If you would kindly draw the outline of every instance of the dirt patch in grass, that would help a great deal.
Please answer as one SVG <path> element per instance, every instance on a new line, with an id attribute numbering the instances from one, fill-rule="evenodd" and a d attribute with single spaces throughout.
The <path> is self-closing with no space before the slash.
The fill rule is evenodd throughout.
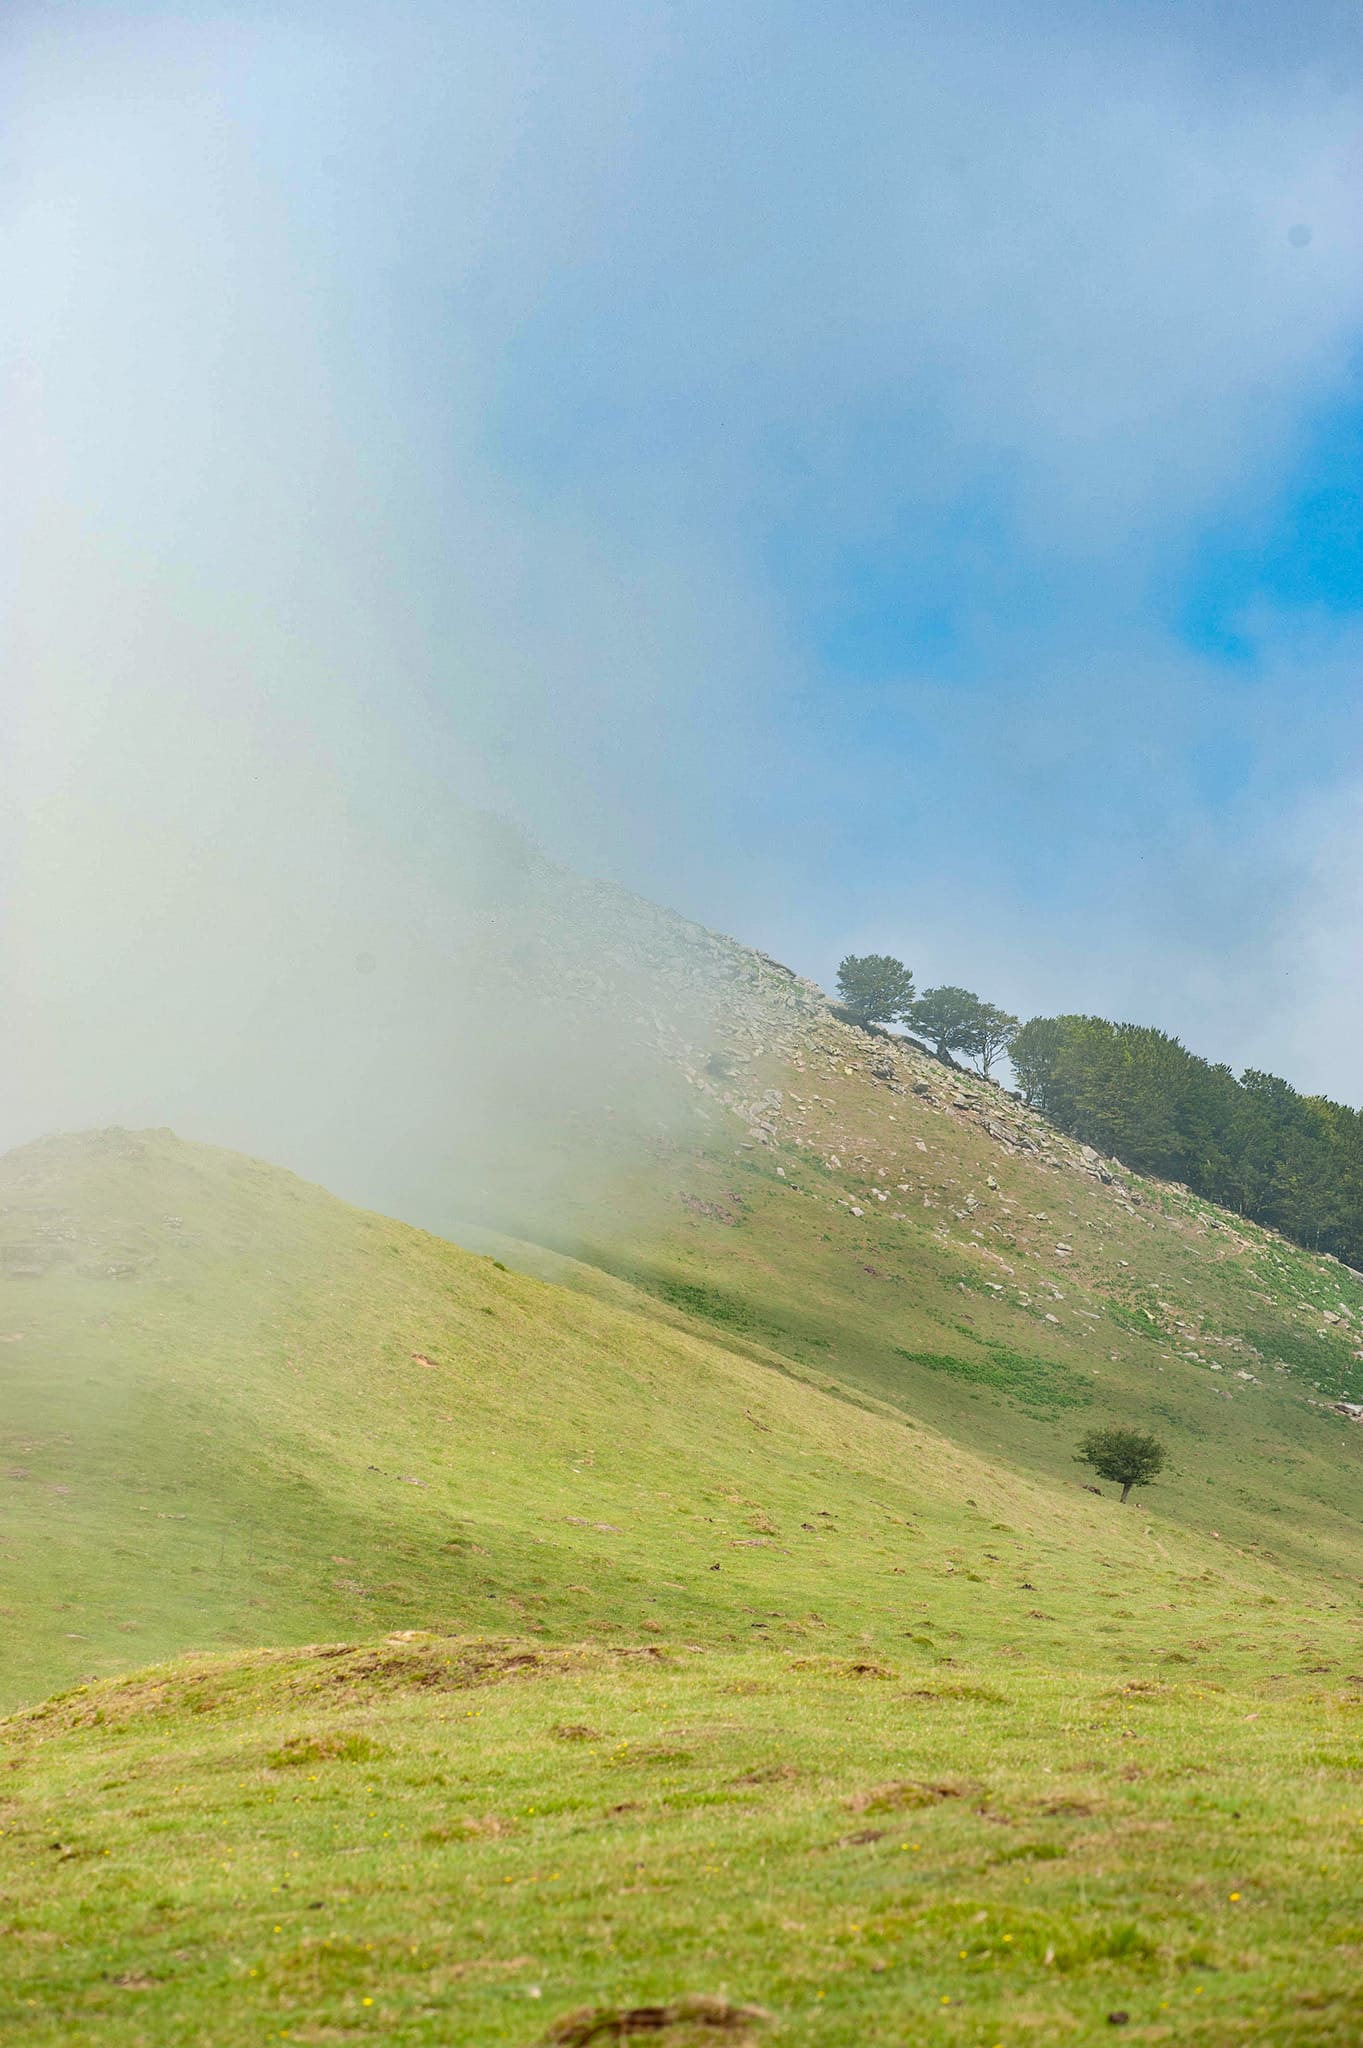
<path id="1" fill-rule="evenodd" d="M 934 1783 L 912 1780 L 886 1783 L 854 1794 L 846 1802 L 850 1811 L 857 1813 L 891 1812 L 925 1807 L 950 1799 L 964 1796 L 969 1788 L 955 1782 L 946 1781 Z"/>
<path id="2" fill-rule="evenodd" d="M 634 1742 L 610 1756 L 609 1761 L 614 1767 L 642 1767 L 668 1765 L 678 1766 L 692 1764 L 695 1760 L 694 1751 L 670 1743 L 664 1739 L 648 1742 Z"/>
<path id="3" fill-rule="evenodd" d="M 564 1669 L 565 1653 L 552 1654 L 517 1643 L 467 1643 L 443 1644 L 438 1642 L 366 1649 L 331 1664 L 320 1682 L 327 1687 L 387 1693 L 414 1690 L 464 1690 L 508 1679 Z M 312 1669 L 299 1673 L 290 1691 L 316 1691 L 319 1678 Z"/>
<path id="4" fill-rule="evenodd" d="M 582 2007 L 555 2020 L 544 2039 L 553 2048 L 587 2048 L 606 2041 L 618 2042 L 665 2033 L 670 2037 L 669 2048 L 683 2048 L 683 2043 L 726 2035 L 734 2048 L 743 2041 L 752 2039 L 756 2029 L 770 2018 L 761 2008 L 737 2005 L 722 1997 L 688 1996 L 668 2004 L 628 2008 Z"/>
<path id="5" fill-rule="evenodd" d="M 900 1674 L 882 1663 L 864 1659 L 855 1660 L 816 1656 L 792 1658 L 789 1665 L 792 1670 L 808 1671 L 832 1678 L 863 1678 L 892 1679 Z"/>
<path id="6" fill-rule="evenodd" d="M 907 1689 L 903 1697 L 922 1702 L 955 1703 L 983 1703 L 1001 1705 L 1007 1704 L 1004 1695 L 985 1686 L 967 1683 L 945 1684 Z"/>
<path id="7" fill-rule="evenodd" d="M 795 1780 L 802 1774 L 796 1765 L 789 1762 L 756 1768 L 735 1777 L 731 1781 L 734 1785 L 752 1787 Z"/>
<path id="8" fill-rule="evenodd" d="M 427 1829 L 422 1836 L 424 1842 L 433 1846 L 459 1841 L 501 1839 L 513 1831 L 514 1822 L 493 1813 L 476 1816 L 463 1816 Z"/>

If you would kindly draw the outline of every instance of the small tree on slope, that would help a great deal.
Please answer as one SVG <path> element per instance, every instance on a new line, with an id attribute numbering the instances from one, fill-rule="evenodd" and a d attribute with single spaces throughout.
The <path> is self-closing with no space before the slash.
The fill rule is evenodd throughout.
<path id="1" fill-rule="evenodd" d="M 931 1043 L 939 1060 L 952 1064 L 951 1054 L 972 1049 L 982 1006 L 978 997 L 972 992 L 956 986 L 944 985 L 925 992 L 913 1006 L 910 1018 L 911 1028 Z"/>
<path id="2" fill-rule="evenodd" d="M 839 964 L 837 981 L 839 993 L 845 1008 L 862 1023 L 887 1024 L 902 1019 L 912 1004 L 915 992 L 912 974 L 901 961 L 886 955 L 849 956 Z"/>
<path id="3" fill-rule="evenodd" d="M 966 1038 L 964 1048 L 976 1062 L 982 1076 L 989 1079 L 994 1062 L 1009 1049 L 1019 1028 L 1019 1019 L 991 1003 L 980 1001 Z"/>
<path id="4" fill-rule="evenodd" d="M 1092 1429 L 1079 1443 L 1080 1457 L 1095 1469 L 1102 1478 L 1122 1486 L 1121 1500 L 1125 1503 L 1134 1485 L 1149 1483 L 1165 1465 L 1166 1449 L 1155 1436 L 1119 1426 Z"/>

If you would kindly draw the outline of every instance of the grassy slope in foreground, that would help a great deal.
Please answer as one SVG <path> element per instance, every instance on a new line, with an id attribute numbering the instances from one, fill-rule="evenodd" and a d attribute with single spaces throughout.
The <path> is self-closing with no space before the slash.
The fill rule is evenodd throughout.
<path id="1" fill-rule="evenodd" d="M 1016 1671 L 979 1643 L 969 1672 L 899 1656 L 868 1660 L 661 1645 L 618 1647 L 412 1641 L 198 1659 L 53 1701 L 1 1725 L 0 1868 L 7 1938 L 0 2030 L 37 2048 L 235 2048 L 274 2039 L 530 2048 L 564 2012 L 665 2002 L 701 1990 L 767 2009 L 775 2042 L 853 2048 L 1094 2042 L 1124 2013 L 1134 2040 L 1355 2047 L 1363 2029 L 1358 1902 L 1363 1859 L 1356 1697 Z M 728 2036 L 669 2035 L 667 2048 Z"/>
<path id="2" fill-rule="evenodd" d="M 557 1289 L 341 1204 L 277 1171 L 152 1133 L 32 1146 L 3 1163 L 6 1465 L 5 1615 L 10 1697 L 169 1648 L 414 1629 L 503 1631 L 501 1649 L 415 1638 L 358 1650 L 228 1651 L 130 1681 L 101 1681 L 4 1724 L 0 1857 L 8 1946 L 3 2025 L 32 2043 L 245 2043 L 267 2038 L 528 2044 L 565 2008 L 711 1989 L 770 2007 L 787 2042 L 1047 2042 L 1089 2038 L 1120 2010 L 1151 2039 L 1351 2044 L 1358 2039 L 1358 1612 L 1335 1582 L 1238 1552 L 1182 1519 L 1026 1479 L 864 1395 L 860 1406 L 763 1361 L 668 1323 L 614 1282 L 607 1302 Z"/>

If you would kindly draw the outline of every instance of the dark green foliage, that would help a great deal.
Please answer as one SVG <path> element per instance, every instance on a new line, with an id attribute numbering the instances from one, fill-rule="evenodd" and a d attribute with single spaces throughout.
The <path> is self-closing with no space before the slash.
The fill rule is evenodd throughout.
<path id="1" fill-rule="evenodd" d="M 955 1052 L 971 1052 L 979 1029 L 982 1006 L 979 998 L 972 992 L 956 986 L 945 985 L 927 991 L 913 1006 L 910 1019 L 913 1029 L 931 1044 L 939 1058 L 948 1058 Z"/>
<path id="2" fill-rule="evenodd" d="M 991 1003 L 977 1001 L 974 1018 L 967 1032 L 964 1049 L 975 1062 L 981 1074 L 987 1078 L 995 1061 L 1009 1050 L 1019 1027 L 1018 1018 Z"/>
<path id="3" fill-rule="evenodd" d="M 1007 1051 L 1018 1028 L 1018 1018 L 961 987 L 944 986 L 929 990 L 916 1000 L 912 973 L 898 960 L 888 955 L 848 956 L 839 965 L 837 984 L 844 1009 L 851 1018 L 865 1026 L 904 1022 L 933 1045 L 938 1057 L 949 1061 L 953 1053 L 966 1053 L 986 1078 L 999 1057 Z"/>
<path id="4" fill-rule="evenodd" d="M 1165 1465 L 1166 1451 L 1160 1440 L 1151 1435 L 1121 1426 L 1106 1426 L 1089 1431 L 1079 1444 L 1079 1455 L 1096 1470 L 1100 1477 L 1122 1486 L 1122 1501 L 1126 1500 L 1133 1486 L 1150 1482 Z"/>
<path id="5" fill-rule="evenodd" d="M 1024 1024 L 1015 1036 L 1009 1056 L 1025 1100 L 1030 1104 L 1039 1100 L 1053 1076 L 1065 1038 L 1067 1025 L 1080 1019 L 1037 1017 Z"/>
<path id="6" fill-rule="evenodd" d="M 1139 1170 L 1183 1182 L 1196 1193 L 1354 1266 L 1363 1265 L 1363 1114 L 1325 1098 L 1303 1096 L 1278 1077 L 1248 1069 L 1238 1081 L 1228 1066 L 1206 1062 L 1159 1030 L 1073 1015 L 1033 1019 L 1017 1033 L 1009 1055 L 1025 1096 L 1067 1133 Z"/>
<path id="7" fill-rule="evenodd" d="M 1025 1411 L 1035 1414 L 1050 1413 L 1084 1404 L 1091 1396 L 1083 1377 L 1065 1365 L 1015 1351 L 1002 1343 L 985 1341 L 986 1357 L 969 1358 L 954 1354 L 908 1350 L 897 1346 L 898 1354 L 914 1364 L 1011 1396 Z"/>
<path id="8" fill-rule="evenodd" d="M 658 1277 L 650 1283 L 653 1291 L 663 1300 L 686 1313 L 735 1329 L 749 1329 L 756 1326 L 756 1320 L 745 1302 L 715 1289 L 701 1284 Z"/>
<path id="9" fill-rule="evenodd" d="M 902 962 L 889 955 L 846 956 L 839 965 L 837 983 L 843 1006 L 862 1023 L 888 1024 L 904 1019 L 912 1006 L 915 992 L 912 974 Z"/>

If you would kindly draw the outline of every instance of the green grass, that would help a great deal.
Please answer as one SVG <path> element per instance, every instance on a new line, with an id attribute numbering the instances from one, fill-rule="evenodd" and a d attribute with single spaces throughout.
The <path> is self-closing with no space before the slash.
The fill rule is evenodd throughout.
<path id="1" fill-rule="evenodd" d="M 558 2013 L 712 1993 L 769 2009 L 775 2042 L 1045 2044 L 1094 2039 L 1121 2010 L 1135 2039 L 1354 2045 L 1362 2032 L 1363 1680 L 1357 1529 L 1360 1433 L 1325 1405 L 1352 1373 L 1363 1294 L 1350 1276 L 1166 1189 L 1125 1192 L 1005 1151 L 974 1122 L 876 1083 L 843 1063 L 818 1079 L 817 1129 L 798 1067 L 754 1076 L 787 1092 L 770 1145 L 713 1126 L 661 1147 L 648 1179 L 563 1216 L 572 1256 L 498 1238 L 495 1260 L 347 1206 L 271 1167 L 153 1133 L 48 1141 L 0 1161 L 0 1704 L 0 1893 L 8 1939 L 0 2032 L 31 2043 L 535 2042 Z M 1086 1490 L 1073 1439 L 1109 1418 L 1156 1428 L 1174 1452 L 1170 1473 L 1126 1508 Z"/>
<path id="2" fill-rule="evenodd" d="M 968 1355 L 968 1351 L 944 1353 L 898 1349 L 898 1355 L 917 1367 L 950 1375 L 968 1385 L 985 1388 L 1009 1397 L 1030 1413 L 1046 1415 L 1082 1405 L 1093 1397 L 1089 1386 L 1077 1371 L 1055 1361 L 1025 1355 L 1002 1343 L 985 1340 L 983 1357 Z"/>
<path id="3" fill-rule="evenodd" d="M 1288 1612 L 1342 1598 L 1290 1560 L 1284 1568 L 1170 1518 L 1163 1487 L 1126 1513 L 1081 1491 L 1069 1435 L 1046 1423 L 1069 1467 L 1063 1492 L 905 1419 L 902 1410 L 792 1361 L 660 1320 L 646 1301 L 617 1287 L 612 1301 L 557 1287 L 343 1204 L 274 1169 L 157 1135 L 31 1147 L 6 1164 L 25 1178 L 28 1260 L 50 1259 L 41 1274 L 0 1283 L 4 1371 L 4 1688 L 9 1702 L 186 1648 L 241 1647 L 403 1627 L 530 1629 L 557 1641 L 645 1628 L 731 1646 L 761 1635 L 792 1643 L 886 1646 L 925 1616 L 963 1643 L 1013 1637 L 1017 1656 L 1047 1655 L 1075 1636 L 1074 1607 L 1120 1584 L 1133 1613 L 1112 1629 L 1105 1662 L 1211 1655 L 1227 1670 L 1254 1669 L 1264 1645 L 1239 1651 L 1224 1611 L 1235 1587 L 1271 1594 Z M 1204 1523 L 1213 1505 L 1183 1482 Z"/>
<path id="4" fill-rule="evenodd" d="M 755 1145 L 733 1116 L 678 1138 L 647 1175 L 571 1220 L 578 1258 L 557 1261 L 529 1244 L 502 1255 L 589 1291 L 625 1279 L 667 1319 L 707 1322 L 731 1347 L 805 1372 L 930 1424 L 966 1449 L 1063 1487 L 1077 1484 L 1071 1447 L 1082 1426 L 1118 1421 L 1155 1430 L 1168 1442 L 1172 1463 L 1151 1500 L 1162 1518 L 1270 1553 L 1305 1570 L 1356 1578 L 1363 1479 L 1363 1430 L 1330 1411 L 1335 1398 L 1363 1399 L 1363 1286 L 1351 1272 L 1178 1190 L 1125 1173 L 1111 1183 L 1003 1145 L 984 1127 L 1012 1108 L 998 1092 L 968 1078 L 945 1080 L 929 1060 L 899 1054 L 902 1077 L 925 1076 L 937 1099 L 876 1078 L 885 1049 L 831 1025 L 799 1060 L 769 1058 L 748 1070 L 742 1091 L 780 1090 L 771 1134 Z M 1032 1120 L 1034 1142 L 1051 1146 L 1044 1124 Z M 959 1114 L 949 1104 L 959 1088 L 971 1107 Z"/>
<path id="5" fill-rule="evenodd" d="M 562 2012 L 720 1993 L 771 2013 L 774 2040 L 791 2044 L 1026 2043 L 1097 2039 L 1122 2011 L 1136 2040 L 1355 2045 L 1360 2032 L 1363 1699 L 1357 1689 L 1226 1689 L 1182 1678 L 1156 1680 L 932 1668 L 904 1659 L 701 1649 L 670 1642 L 552 1648 L 526 1640 L 426 1641 L 202 1659 L 82 1691 L 11 1721 L 4 1730 L 0 1852 L 8 1940 L 0 2019 L 5 2038 L 39 2045 L 368 2041 L 532 2044 Z"/>

